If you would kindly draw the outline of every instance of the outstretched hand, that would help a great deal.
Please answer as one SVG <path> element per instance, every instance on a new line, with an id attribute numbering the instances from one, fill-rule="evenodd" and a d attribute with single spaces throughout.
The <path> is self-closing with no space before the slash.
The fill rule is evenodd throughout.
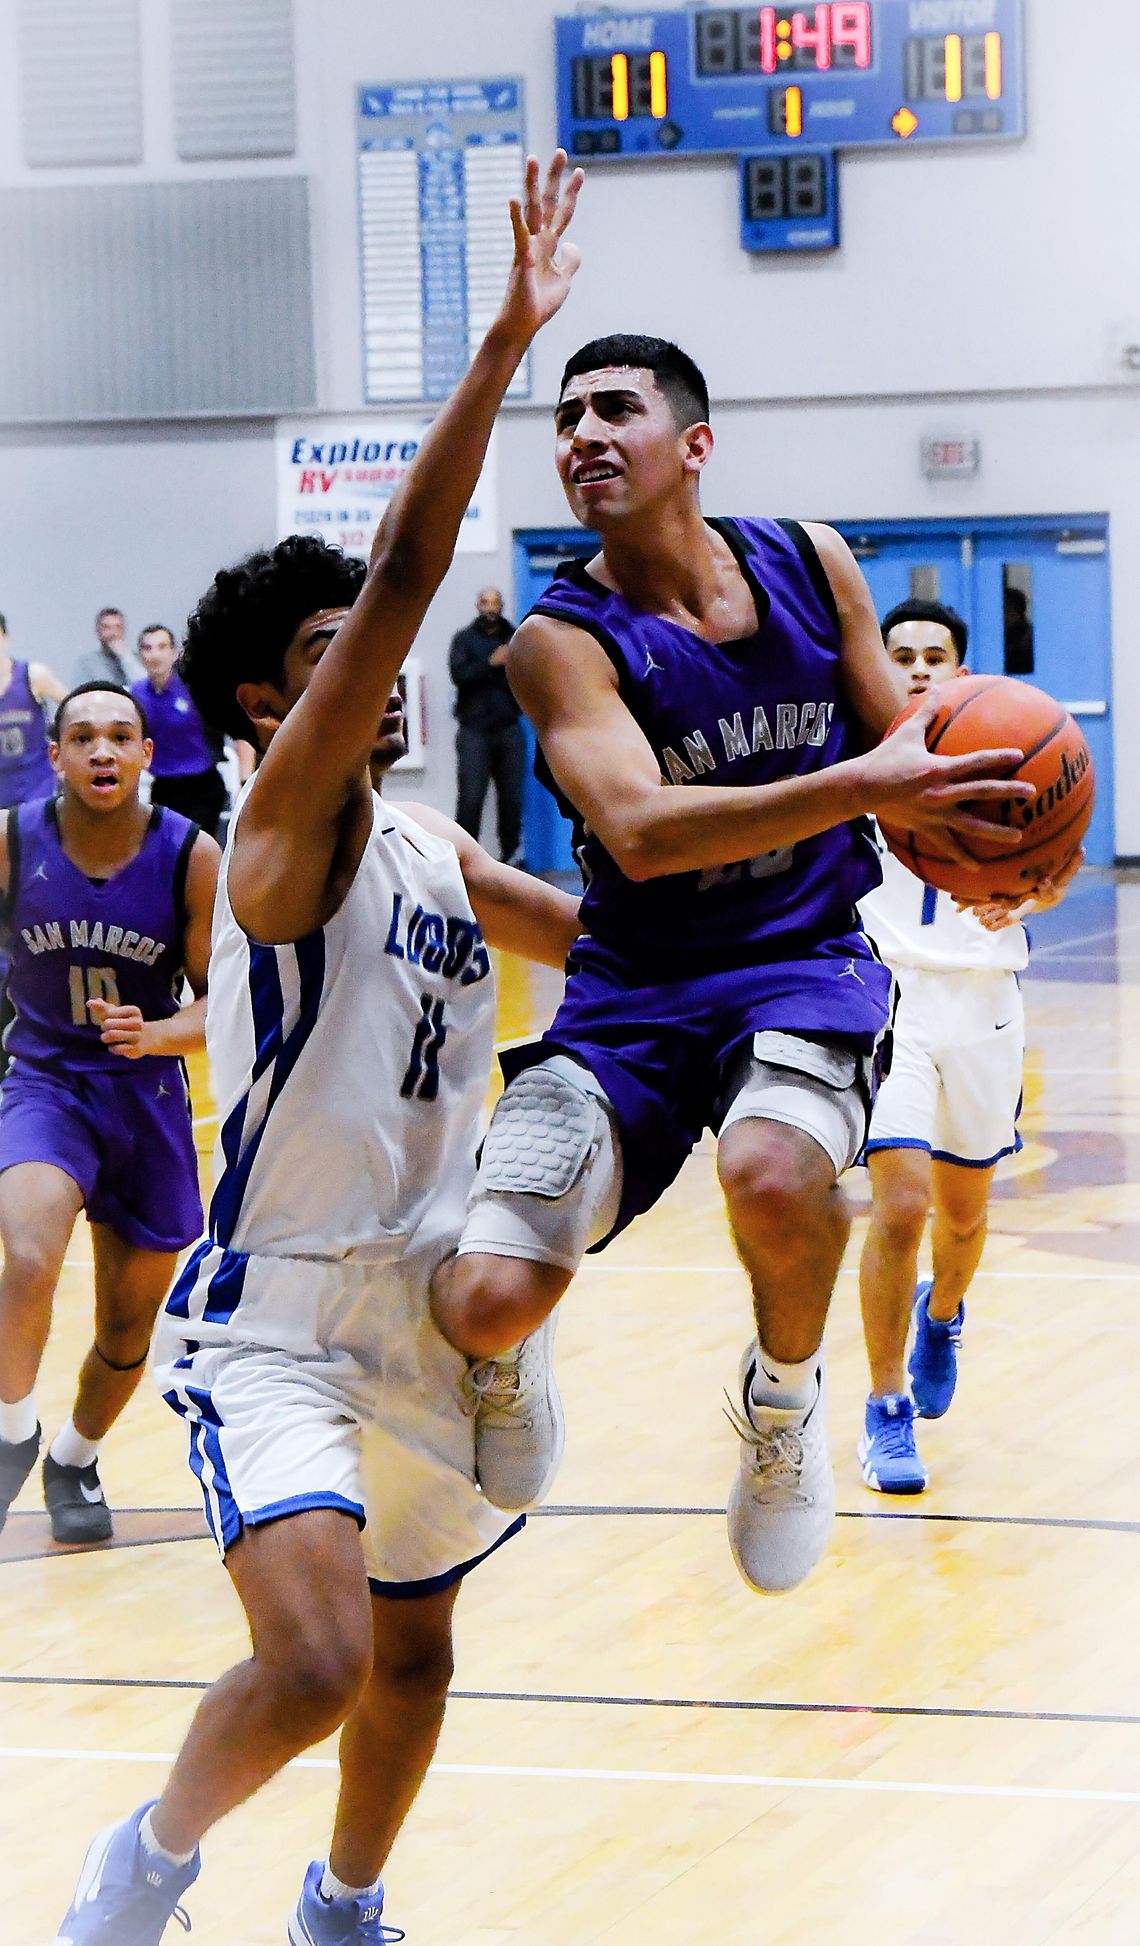
<path id="1" fill-rule="evenodd" d="M 541 167 L 536 156 L 527 157 L 524 196 L 509 203 L 515 243 L 514 259 L 500 316 L 513 336 L 527 344 L 561 308 L 580 263 L 578 247 L 562 240 L 572 219 L 585 176 L 577 167 L 566 177 L 567 154 L 557 150 L 540 187 Z"/>
<path id="2" fill-rule="evenodd" d="M 983 750 L 952 757 L 943 757 L 927 749 L 926 731 L 938 712 L 939 697 L 932 689 L 916 710 L 866 757 L 866 777 L 873 790 L 871 811 L 883 814 L 891 824 L 936 836 L 942 849 L 967 868 L 979 864 L 956 836 L 984 838 L 992 849 L 1012 852 L 1021 843 L 1021 832 L 976 815 L 970 807 L 998 800 L 1028 801 L 1037 795 L 1034 786 L 1013 777 L 1023 761 L 1023 751 L 1011 748 Z"/>

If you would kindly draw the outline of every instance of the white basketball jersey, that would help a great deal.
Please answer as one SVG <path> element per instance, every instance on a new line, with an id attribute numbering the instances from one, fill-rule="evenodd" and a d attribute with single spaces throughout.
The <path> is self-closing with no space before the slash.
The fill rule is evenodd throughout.
<path id="1" fill-rule="evenodd" d="M 1018 924 L 995 933 L 984 928 L 972 913 L 958 910 L 951 895 L 927 886 L 887 850 L 879 838 L 884 882 L 861 899 L 859 909 L 865 929 L 889 966 L 913 966 L 932 971 L 1021 971 L 1028 963 L 1028 943 L 1024 928 Z"/>
<path id="2" fill-rule="evenodd" d="M 214 917 L 207 1034 L 220 1122 L 209 1229 L 216 1242 L 247 1254 L 386 1262 L 460 1232 L 474 1170 L 493 1048 L 494 990 L 490 959 L 469 903 L 455 848 L 376 796 L 372 831 L 345 902 L 325 927 L 286 947 L 251 943 L 232 916 L 227 885 L 232 836 L 222 865 Z"/>

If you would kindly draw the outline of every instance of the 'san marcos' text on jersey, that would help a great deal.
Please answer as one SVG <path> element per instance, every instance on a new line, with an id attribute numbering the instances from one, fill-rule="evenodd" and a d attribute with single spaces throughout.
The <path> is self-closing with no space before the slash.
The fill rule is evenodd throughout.
<path id="1" fill-rule="evenodd" d="M 717 770 L 722 762 L 729 763 L 766 752 L 793 750 L 804 746 L 821 747 L 826 744 L 834 713 L 834 702 L 825 700 L 778 702 L 771 713 L 762 705 L 753 706 L 750 726 L 746 723 L 744 711 L 736 711 L 731 720 L 720 716 L 716 732 L 707 734 L 699 725 L 681 739 L 685 757 L 669 745 L 661 751 L 661 772 L 677 785 Z"/>
<path id="2" fill-rule="evenodd" d="M 33 957 L 46 952 L 86 949 L 153 967 L 168 949 L 168 942 L 156 939 L 128 927 L 84 919 L 54 920 L 21 929 L 20 936 Z"/>

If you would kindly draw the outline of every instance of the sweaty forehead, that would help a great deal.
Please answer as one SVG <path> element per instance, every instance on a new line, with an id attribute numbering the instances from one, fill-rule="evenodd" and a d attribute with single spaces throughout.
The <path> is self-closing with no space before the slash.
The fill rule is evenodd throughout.
<path id="1" fill-rule="evenodd" d="M 887 640 L 888 651 L 904 649 L 916 652 L 930 649 L 943 650 L 956 655 L 954 639 L 950 630 L 942 624 L 923 620 L 911 620 L 896 624 L 891 630 Z"/>
<path id="2" fill-rule="evenodd" d="M 560 403 L 573 399 L 585 401 L 594 393 L 617 392 L 634 392 L 647 400 L 661 396 L 652 372 L 644 367 L 622 367 L 604 368 L 570 377 L 562 393 Z"/>
<path id="3" fill-rule="evenodd" d="M 76 698 L 66 706 L 61 727 L 62 733 L 84 729 L 101 731 L 116 728 L 127 728 L 136 733 L 141 731 L 141 720 L 136 710 L 122 698 L 112 693 L 90 692 Z"/>

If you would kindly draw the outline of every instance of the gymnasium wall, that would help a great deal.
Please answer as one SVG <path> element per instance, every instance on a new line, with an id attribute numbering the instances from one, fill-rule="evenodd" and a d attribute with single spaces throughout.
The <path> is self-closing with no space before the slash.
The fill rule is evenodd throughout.
<path id="1" fill-rule="evenodd" d="M 1136 615 L 1140 610 L 1140 377 L 1127 374 L 1121 348 L 1140 335 L 1140 265 L 1129 193 L 1140 163 L 1132 84 L 1140 66 L 1140 9 L 1087 0 L 1075 30 L 1072 0 L 1027 0 L 1030 137 L 1024 145 L 967 154 L 874 154 L 842 160 L 844 249 L 834 257 L 790 262 L 751 259 L 738 248 L 735 168 L 727 161 L 659 164 L 594 174 L 578 233 L 586 260 L 572 304 L 537 348 L 534 403 L 510 409 L 500 433 L 500 553 L 459 558 L 420 639 L 429 674 L 430 752 L 423 793 L 447 806 L 454 788 L 445 645 L 488 579 L 509 587 L 512 528 L 561 524 L 566 515 L 549 466 L 549 409 L 563 355 L 583 338 L 608 328 L 646 328 L 678 337 L 709 370 L 719 445 L 707 485 L 709 511 L 759 509 L 843 518 L 1106 512 L 1112 517 L 1116 723 L 1123 727 L 1140 713 Z M 274 535 L 273 427 L 265 421 L 0 430 L 0 599 L 20 646 L 66 668 L 89 639 L 93 606 L 118 601 L 131 623 L 184 614 L 217 564 Z M 94 170 L 28 168 L 19 147 L 14 53 L 18 0 L 0 0 L 0 189 L 51 183 L 205 179 L 233 173 L 303 173 L 310 179 L 318 404 L 327 411 L 361 406 L 354 99 L 357 84 L 432 74 L 520 73 L 526 77 L 530 142 L 544 151 L 553 141 L 551 0 L 423 0 L 414 8 L 371 0 L 296 0 L 297 145 L 293 157 L 236 164 L 179 162 L 170 130 L 170 0 L 143 0 L 143 160 Z M 977 481 L 933 486 L 921 479 L 919 438 L 942 431 L 979 437 L 983 464 Z M 1140 772 L 1118 762 L 1117 844 L 1121 853 L 1140 854 Z M 1114 45 L 1112 56 L 1083 67 L 1080 44 Z"/>

